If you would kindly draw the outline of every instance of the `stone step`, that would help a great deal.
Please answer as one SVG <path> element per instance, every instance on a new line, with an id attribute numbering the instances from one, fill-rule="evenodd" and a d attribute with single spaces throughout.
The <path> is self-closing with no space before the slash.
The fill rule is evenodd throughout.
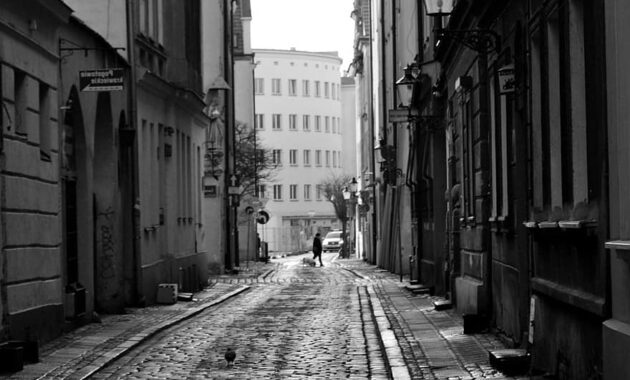
<path id="1" fill-rule="evenodd" d="M 450 300 L 439 300 L 433 302 L 434 308 L 437 311 L 447 310 L 452 308 L 452 304 Z"/>
<path id="2" fill-rule="evenodd" d="M 489 350 L 489 362 L 493 367 L 507 375 L 510 376 L 526 374 L 529 370 L 530 356 L 525 349 L 501 349 L 497 350 Z"/>

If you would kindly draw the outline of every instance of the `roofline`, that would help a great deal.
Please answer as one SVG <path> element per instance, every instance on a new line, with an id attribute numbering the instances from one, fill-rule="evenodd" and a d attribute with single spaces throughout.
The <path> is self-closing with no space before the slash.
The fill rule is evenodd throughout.
<path id="1" fill-rule="evenodd" d="M 282 55 L 295 56 L 301 55 L 304 56 L 309 56 L 329 59 L 337 61 L 340 65 L 343 61 L 339 56 L 337 51 L 327 52 L 318 52 L 295 50 L 271 49 L 251 49 L 256 54 L 265 54 L 265 53 Z"/>

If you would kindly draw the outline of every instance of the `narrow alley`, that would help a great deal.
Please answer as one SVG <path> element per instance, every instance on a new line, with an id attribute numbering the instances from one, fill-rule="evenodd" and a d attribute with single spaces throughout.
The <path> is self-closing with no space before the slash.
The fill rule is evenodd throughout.
<path id="1" fill-rule="evenodd" d="M 128 310 L 127 314 L 106 316 L 100 324 L 90 324 L 44 346 L 40 363 L 25 366 L 24 370 L 5 379 L 154 379 L 273 379 L 277 378 L 434 379 L 508 379 L 488 363 L 488 350 L 503 348 L 501 342 L 492 334 L 463 334 L 461 318 L 451 311 L 436 311 L 433 306 L 434 297 L 414 294 L 406 289 L 409 281 L 400 282 L 396 276 L 357 259 L 339 259 L 336 253 L 324 254 L 324 267 L 303 265 L 303 255 L 274 259 L 268 264 L 249 262 L 238 275 L 214 276 L 206 289 L 195 295 L 195 301 Z M 234 366 L 227 366 L 223 355 L 228 346 L 237 352 Z"/>

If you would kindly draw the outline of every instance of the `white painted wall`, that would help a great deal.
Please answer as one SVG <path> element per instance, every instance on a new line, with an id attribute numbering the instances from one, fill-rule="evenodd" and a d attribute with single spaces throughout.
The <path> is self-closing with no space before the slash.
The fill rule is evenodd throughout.
<path id="1" fill-rule="evenodd" d="M 294 218 L 315 221 L 314 227 L 321 226 L 329 227 L 336 218 L 331 203 L 324 199 L 316 200 L 316 186 L 332 174 L 349 171 L 338 163 L 337 168 L 332 165 L 332 151 L 340 152 L 344 151 L 343 138 L 339 127 L 337 133 L 332 133 L 332 118 L 337 118 L 343 126 L 339 69 L 342 61 L 336 53 L 320 53 L 289 50 L 254 50 L 256 63 L 255 78 L 264 78 L 264 95 L 256 95 L 256 114 L 264 114 L 264 130 L 258 130 L 264 147 L 282 150 L 282 167 L 274 182 L 283 186 L 283 200 L 273 200 L 273 183 L 267 184 L 267 196 L 269 200 L 266 206 L 272 216 L 268 224 L 259 229 L 264 240 L 269 241 L 269 250 L 283 250 L 281 230 L 287 230 L 288 218 Z M 324 98 L 324 82 L 335 85 L 336 98 Z M 274 113 L 281 114 L 282 130 L 272 130 L 272 117 Z M 297 96 L 288 96 L 288 79 L 297 79 Z M 272 78 L 279 78 L 281 82 L 281 95 L 272 95 Z M 289 165 L 289 149 L 298 149 L 297 165 L 293 166 Z M 298 184 L 297 200 L 289 200 L 289 188 L 291 184 Z M 303 152 L 306 148 L 311 150 L 311 166 L 305 166 L 303 162 Z M 289 130 L 289 114 L 297 114 L 297 130 Z M 303 131 L 303 118 L 305 114 L 311 115 L 310 131 Z M 310 96 L 305 97 L 302 90 L 303 80 L 310 80 Z M 322 166 L 315 166 L 315 150 L 322 150 Z M 311 200 L 304 200 L 304 184 L 311 184 Z M 315 132 L 315 115 L 321 116 L 321 132 Z M 315 81 L 321 81 L 321 97 L 315 97 Z M 325 132 L 325 115 L 331 118 L 330 131 Z M 325 150 L 331 151 L 330 167 L 326 167 Z M 307 245 L 305 249 L 310 249 L 310 236 L 303 236 Z M 342 157 L 349 153 L 342 153 Z"/>

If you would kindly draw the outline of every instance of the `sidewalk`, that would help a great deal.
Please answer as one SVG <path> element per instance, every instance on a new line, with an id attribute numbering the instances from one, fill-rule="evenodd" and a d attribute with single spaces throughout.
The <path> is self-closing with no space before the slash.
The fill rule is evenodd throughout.
<path id="1" fill-rule="evenodd" d="M 398 352 L 393 349 L 394 361 L 398 362 L 403 356 L 406 360 L 407 371 L 400 371 L 396 379 L 412 378 L 417 379 L 529 379 L 529 377 L 507 377 L 490 365 L 488 351 L 506 349 L 505 345 L 492 333 L 463 334 L 463 318 L 452 309 L 436 311 L 433 302 L 445 299 L 440 297 L 414 294 L 405 288 L 409 283 L 395 274 L 382 270 L 359 259 L 335 259 L 336 264 L 365 279 L 376 280 L 373 285 L 368 287 L 377 321 L 379 322 L 379 314 L 383 313 L 386 317 L 385 323 L 379 323 L 380 334 L 386 348 L 393 332 L 397 338 Z M 389 363 L 394 370 L 396 363 Z"/>
<path id="2" fill-rule="evenodd" d="M 120 356 L 144 340 L 178 322 L 196 315 L 205 309 L 247 290 L 250 286 L 234 284 L 223 284 L 217 283 L 194 295 L 193 302 L 178 302 L 172 305 L 161 305 L 127 310 L 127 314 L 102 316 L 101 323 L 90 323 L 40 347 L 40 362 L 33 364 L 25 364 L 24 369 L 13 374 L 0 374 L 0 379 L 57 379 L 61 378 L 84 379 L 106 364 Z"/>
<path id="3" fill-rule="evenodd" d="M 426 295 L 416 295 L 405 289 L 406 282 L 401 282 L 398 276 L 366 263 L 359 259 L 333 259 L 336 264 L 360 278 L 366 279 L 366 290 L 370 300 L 374 319 L 378 326 L 380 338 L 395 379 L 508 379 L 489 365 L 488 349 L 504 348 L 501 342 L 491 334 L 463 335 L 463 320 L 453 310 L 435 311 L 433 301 L 440 298 Z M 40 363 L 25 365 L 22 371 L 12 374 L 0 374 L 0 379 L 84 379 L 151 336 L 173 325 L 250 288 L 249 284 L 265 280 L 268 275 L 278 267 L 277 263 L 248 262 L 244 264 L 236 274 L 213 276 L 208 280 L 211 286 L 194 295 L 194 301 L 132 309 L 123 315 L 104 315 L 100 323 L 88 324 L 40 347 Z"/>

